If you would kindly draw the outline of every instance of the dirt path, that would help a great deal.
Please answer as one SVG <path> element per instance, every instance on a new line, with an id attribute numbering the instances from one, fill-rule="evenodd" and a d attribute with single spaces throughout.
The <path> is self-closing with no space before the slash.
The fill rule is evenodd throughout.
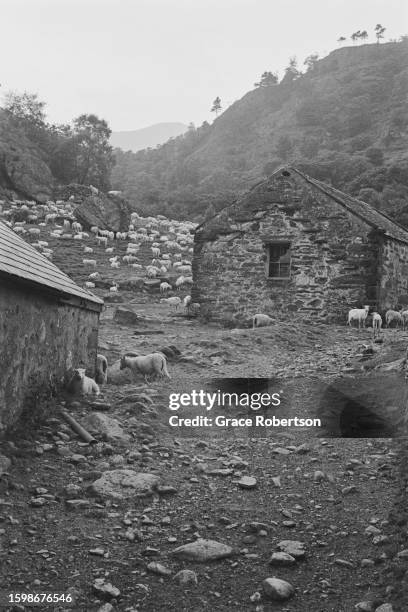
<path id="1" fill-rule="evenodd" d="M 104 401 L 111 406 L 105 414 L 118 420 L 129 440 L 103 440 L 92 446 L 83 443 L 59 417 L 50 419 L 37 431 L 23 433 L 5 446 L 4 453 L 13 460 L 8 475 L 2 476 L 0 498 L 2 588 L 3 592 L 68 592 L 75 596 L 74 610 L 177 612 L 230 611 L 350 612 L 358 602 L 372 601 L 360 610 L 374 610 L 383 602 L 393 603 L 393 611 L 407 610 L 400 587 L 404 558 L 395 556 L 407 547 L 403 536 L 405 520 L 400 471 L 401 443 L 386 439 L 342 439 L 318 438 L 316 430 L 275 430 L 263 436 L 257 432 L 201 429 L 176 430 L 169 426 L 168 394 L 206 386 L 213 377 L 274 377 L 284 388 L 284 414 L 308 415 L 320 400 L 316 390 L 349 373 L 363 357 L 364 346 L 370 344 L 370 334 L 344 328 L 291 323 L 261 330 L 224 330 L 170 315 L 161 304 L 133 304 L 139 313 L 158 318 L 147 327 L 164 333 L 133 336 L 144 328 L 118 325 L 112 320 L 113 306 L 103 315 L 100 343 L 111 364 L 125 351 L 148 352 L 172 345 L 180 350 L 182 359 L 168 361 L 172 380 L 145 385 L 140 382 L 109 384 L 104 390 Z M 145 498 L 109 499 L 90 494 L 89 485 L 107 471 L 124 468 L 159 476 L 162 489 Z M 231 554 L 222 560 L 201 563 L 172 556 L 173 549 L 199 538 L 213 540 L 232 546 Z M 290 565 L 270 565 L 269 560 L 284 539 L 303 542 L 306 556 Z M 296 589 L 293 597 L 279 604 L 263 595 L 262 581 L 273 576 L 289 582 Z M 197 583 L 182 587 L 174 576 L 185 569 L 195 572 Z M 121 592 L 97 595 L 94 584 L 99 577 Z M 90 412 L 89 406 L 76 402 L 67 407 L 80 420 Z M 379 349 L 385 353 L 396 339 L 389 331 Z M 254 488 L 243 488 L 237 483 L 244 476 L 255 477 Z M 192 417 L 191 408 L 178 413 Z M 62 604 L 54 610 L 70 609 Z"/>

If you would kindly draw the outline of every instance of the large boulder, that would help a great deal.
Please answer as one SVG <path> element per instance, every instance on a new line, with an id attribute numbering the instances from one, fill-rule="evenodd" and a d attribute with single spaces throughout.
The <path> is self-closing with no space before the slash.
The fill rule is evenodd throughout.
<path id="1" fill-rule="evenodd" d="M 75 216 L 85 229 L 95 226 L 101 229 L 112 231 L 127 231 L 130 221 L 131 208 L 125 199 L 120 195 L 106 194 L 100 191 L 96 194 L 94 189 L 89 186 L 74 184 L 70 184 L 55 190 L 55 198 L 60 199 L 67 200 L 71 198 L 77 206 L 74 211 Z"/>
<path id="2" fill-rule="evenodd" d="M 26 137 L 22 128 L 18 127 L 11 117 L 5 111 L 0 111 L 0 195 L 13 197 L 15 195 L 27 199 L 33 199 L 44 202 L 50 199 L 55 182 L 49 167 L 42 158 L 41 150 Z"/>

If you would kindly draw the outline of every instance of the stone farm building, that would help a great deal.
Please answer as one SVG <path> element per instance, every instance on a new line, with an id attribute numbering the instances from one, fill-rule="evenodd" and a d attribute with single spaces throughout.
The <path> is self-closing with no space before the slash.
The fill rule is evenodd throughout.
<path id="1" fill-rule="evenodd" d="M 225 208 L 196 228 L 194 243 L 192 300 L 201 304 L 201 314 L 208 319 L 241 324 L 258 312 L 270 315 L 297 312 L 319 317 L 324 320 L 344 322 L 349 308 L 370 305 L 382 312 L 390 308 L 396 308 L 401 297 L 408 295 L 408 231 L 368 204 L 308 176 L 293 167 L 279 169 L 267 179 L 257 184 L 237 202 Z"/>
<path id="2" fill-rule="evenodd" d="M 0 221 L 0 432 L 15 423 L 24 408 L 32 402 L 32 396 L 40 391 L 46 393 L 61 386 L 68 370 L 73 367 L 86 367 L 93 374 L 96 363 L 99 315 L 103 305 L 103 301 L 77 285 L 44 256 L 38 252 L 7 226 Z"/>

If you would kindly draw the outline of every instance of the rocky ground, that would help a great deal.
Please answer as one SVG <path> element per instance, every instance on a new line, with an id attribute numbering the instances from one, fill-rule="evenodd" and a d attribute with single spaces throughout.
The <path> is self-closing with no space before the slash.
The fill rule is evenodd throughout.
<path id="1" fill-rule="evenodd" d="M 327 387 L 356 379 L 360 388 L 378 379 L 397 389 L 404 389 L 403 359 L 408 338 L 403 332 L 385 331 L 382 343 L 374 344 L 369 331 L 290 322 L 258 330 L 226 330 L 202 325 L 142 296 L 127 295 L 124 304 L 110 304 L 102 317 L 99 349 L 109 358 L 111 382 L 103 388 L 103 396 L 91 402 L 68 397 L 56 399 L 53 413 L 35 430 L 29 421 L 4 444 L 1 466 L 0 519 L 3 606 L 7 592 L 69 593 L 74 603 L 61 603 L 47 609 L 89 611 L 167 611 L 346 612 L 353 610 L 386 612 L 407 610 L 405 581 L 408 552 L 406 524 L 406 451 L 402 438 L 332 438 L 312 429 L 277 428 L 270 431 L 169 427 L 169 394 L 210 387 L 214 377 L 266 377 L 274 388 L 282 390 L 283 403 L 275 415 L 320 415 Z M 173 346 L 168 362 L 171 379 L 145 383 L 117 369 L 117 358 L 126 351 L 145 353 Z M 61 416 L 63 408 L 95 436 L 96 443 L 85 443 Z M 116 307 L 133 308 L 137 316 L 127 313 L 113 317 Z M 384 406 L 384 412 L 397 423 L 395 406 Z M 197 409 L 178 410 L 180 416 L 195 416 Z M 8 610 L 31 609 L 17 605 Z"/>

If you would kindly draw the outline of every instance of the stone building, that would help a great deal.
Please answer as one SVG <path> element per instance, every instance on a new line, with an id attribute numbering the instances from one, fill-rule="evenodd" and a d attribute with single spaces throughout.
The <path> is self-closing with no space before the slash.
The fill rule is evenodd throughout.
<path id="1" fill-rule="evenodd" d="M 257 184 L 237 202 L 225 208 L 196 228 L 194 243 L 192 300 L 201 303 L 201 313 L 208 319 L 241 324 L 258 312 L 280 316 L 293 312 L 332 321 L 344 322 L 349 308 L 369 304 L 381 312 L 407 302 L 408 286 L 408 231 L 368 204 L 308 176 L 293 167 L 281 168 L 268 178 Z"/>
<path id="2" fill-rule="evenodd" d="M 46 258 L 0 221 L 0 431 L 14 424 L 25 407 L 35 405 L 34 396 L 56 390 L 63 384 L 65 375 L 70 368 L 85 367 L 92 376 L 96 363 L 99 315 L 104 301 L 80 287 Z"/>

